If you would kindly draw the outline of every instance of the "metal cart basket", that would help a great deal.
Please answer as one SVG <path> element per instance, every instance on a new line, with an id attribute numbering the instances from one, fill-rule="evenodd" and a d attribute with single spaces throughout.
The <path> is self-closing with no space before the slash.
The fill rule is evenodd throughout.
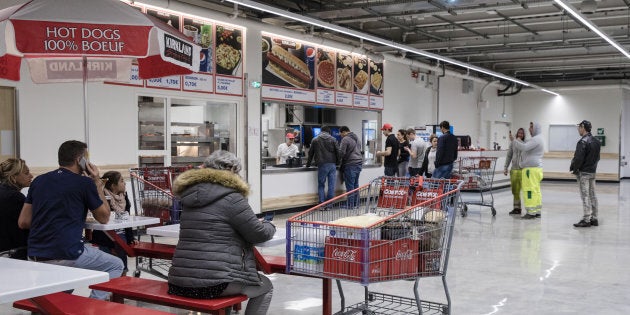
<path id="1" fill-rule="evenodd" d="M 496 210 L 494 206 L 493 188 L 492 188 L 494 177 L 497 157 L 463 157 L 455 162 L 452 178 L 463 180 L 462 191 L 467 192 L 479 192 L 479 197 L 474 199 L 467 200 L 466 193 L 462 194 L 463 200 L 462 199 L 461 216 L 467 216 L 468 205 L 476 205 L 490 207 L 492 215 L 496 216 Z"/>
<path id="2" fill-rule="evenodd" d="M 447 268 L 454 221 L 461 181 L 438 179 L 380 177 L 365 185 L 291 217 L 287 222 L 287 272 L 335 279 L 341 296 L 341 310 L 336 314 L 450 314 L 451 304 L 445 277 Z M 447 303 L 432 302 L 421 300 L 418 289 L 419 278 L 441 276 Z M 369 283 L 397 280 L 401 279 L 415 280 L 412 298 L 369 291 Z M 340 280 L 359 283 L 365 288 L 364 301 L 346 307 Z"/>
<path id="3" fill-rule="evenodd" d="M 173 195 L 171 191 L 171 186 L 174 179 L 182 172 L 190 168 L 188 167 L 151 167 L 149 168 L 138 168 L 130 169 L 130 174 L 136 215 L 161 218 L 160 219 L 162 225 L 179 223 L 179 219 L 182 208 L 180 200 Z M 165 278 L 171 264 L 171 260 L 149 257 L 136 257 L 136 269 L 134 276 L 139 277 L 142 270 L 158 277 Z M 142 233 L 139 232 L 138 239 L 140 240 Z M 155 241 L 151 236 L 151 242 Z"/>

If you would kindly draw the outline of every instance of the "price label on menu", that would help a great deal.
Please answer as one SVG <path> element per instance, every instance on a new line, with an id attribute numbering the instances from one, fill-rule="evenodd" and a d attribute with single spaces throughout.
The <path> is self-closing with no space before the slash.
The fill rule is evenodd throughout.
<path id="1" fill-rule="evenodd" d="M 226 77 L 216 77 L 216 94 L 242 95 L 243 87 L 243 80 L 238 78 Z"/>
<path id="2" fill-rule="evenodd" d="M 286 100 L 290 101 L 307 102 L 315 102 L 315 92 L 307 90 L 298 90 L 294 89 L 271 86 L 263 86 L 262 91 L 262 97 L 271 99 Z"/>
<path id="3" fill-rule="evenodd" d="M 187 91 L 213 93 L 213 76 L 205 74 L 195 73 L 196 74 L 186 75 L 183 78 L 183 90 Z"/>
<path id="4" fill-rule="evenodd" d="M 368 108 L 368 104 L 369 104 L 367 95 L 355 94 L 353 103 L 355 107 L 357 107 Z"/>
<path id="5" fill-rule="evenodd" d="M 130 74 L 130 78 L 128 82 L 125 82 L 128 84 L 140 86 L 143 86 L 143 80 L 140 79 L 139 74 L 139 69 L 138 65 L 132 65 L 131 68 Z"/>
<path id="6" fill-rule="evenodd" d="M 353 105 L 353 97 L 352 93 L 348 93 L 342 92 L 337 91 L 336 94 L 335 101 L 336 105 L 351 106 Z"/>
<path id="7" fill-rule="evenodd" d="M 170 89 L 174 89 L 179 90 L 181 85 L 181 77 L 179 76 L 167 76 L 169 77 L 156 78 L 147 80 L 147 87 L 159 88 Z"/>
<path id="8" fill-rule="evenodd" d="M 330 104 L 334 105 L 335 103 L 335 92 L 330 90 L 326 90 L 318 89 L 317 92 L 317 102 L 319 103 L 326 104 Z"/>
<path id="9" fill-rule="evenodd" d="M 382 110 L 384 107 L 384 102 L 383 97 L 371 96 L 369 98 L 369 107 L 372 109 L 378 109 Z"/>

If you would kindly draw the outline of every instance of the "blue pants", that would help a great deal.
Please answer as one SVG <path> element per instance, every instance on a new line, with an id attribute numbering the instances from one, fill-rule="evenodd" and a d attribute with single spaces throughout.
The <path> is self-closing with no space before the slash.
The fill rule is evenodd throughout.
<path id="1" fill-rule="evenodd" d="M 436 167 L 432 174 L 432 178 L 441 179 L 441 178 L 446 179 L 450 179 L 452 174 L 453 166 L 452 162 L 451 164 L 447 164 Z"/>
<path id="2" fill-rule="evenodd" d="M 105 272 L 109 273 L 109 279 L 120 277 L 123 271 L 123 263 L 120 258 L 104 252 L 95 247 L 90 244 L 85 244 L 83 253 L 75 260 L 55 260 L 45 261 L 45 263 L 51 264 L 78 268 Z M 92 290 L 90 297 L 101 300 L 105 300 L 109 298 L 110 293 L 104 291 Z"/>
<path id="3" fill-rule="evenodd" d="M 345 165 L 344 168 L 344 180 L 347 193 L 348 192 L 355 189 L 359 187 L 359 177 L 362 170 L 362 165 Z M 348 196 L 348 207 L 354 207 L 358 206 L 358 197 L 359 199 L 358 193 L 354 193 Z"/>
<path id="4" fill-rule="evenodd" d="M 328 200 L 333 198 L 335 193 L 336 175 L 336 167 L 335 163 L 325 163 L 318 166 L 318 193 L 319 203 L 322 203 Z M 327 194 L 325 194 L 325 186 L 327 180 L 328 186 Z"/>

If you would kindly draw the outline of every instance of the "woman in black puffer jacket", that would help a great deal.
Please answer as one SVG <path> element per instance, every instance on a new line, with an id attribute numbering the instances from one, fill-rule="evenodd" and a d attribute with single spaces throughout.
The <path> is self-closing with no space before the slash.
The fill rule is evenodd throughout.
<path id="1" fill-rule="evenodd" d="M 275 232 L 275 226 L 270 222 L 258 220 L 246 199 L 250 186 L 237 174 L 241 169 L 240 160 L 233 154 L 226 151 L 217 151 L 210 155 L 204 163 L 205 168 L 189 170 L 178 176 L 173 185 L 173 192 L 180 198 L 183 205 L 179 240 L 174 255 L 168 278 L 170 294 L 203 299 L 240 294 L 245 294 L 250 298 L 245 314 L 266 314 L 272 297 L 272 284 L 267 277 L 257 272 L 253 249 L 254 245 L 271 239 Z"/>

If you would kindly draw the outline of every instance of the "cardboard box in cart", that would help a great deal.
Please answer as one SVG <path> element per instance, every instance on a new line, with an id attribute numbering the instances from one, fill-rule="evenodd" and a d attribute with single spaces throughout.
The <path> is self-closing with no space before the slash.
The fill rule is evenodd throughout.
<path id="1" fill-rule="evenodd" d="M 405 239 L 393 241 L 381 240 L 370 240 L 368 248 L 368 272 L 367 279 L 372 280 L 394 279 L 403 278 L 407 275 L 416 275 L 418 268 L 418 252 L 419 244 L 417 240 Z M 363 242 L 362 240 L 328 237 L 325 244 L 324 275 L 340 279 L 360 280 L 364 277 L 363 270 L 365 264 L 363 261 L 366 247 L 362 246 Z"/>

